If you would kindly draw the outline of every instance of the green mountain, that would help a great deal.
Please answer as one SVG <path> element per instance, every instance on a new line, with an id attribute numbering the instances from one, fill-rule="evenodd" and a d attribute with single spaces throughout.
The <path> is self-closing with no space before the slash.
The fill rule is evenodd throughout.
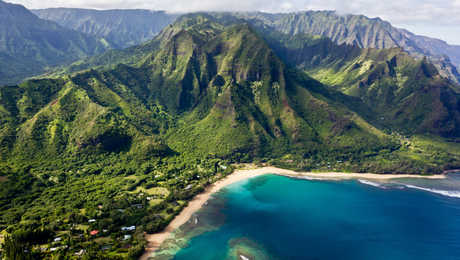
<path id="1" fill-rule="evenodd" d="M 282 14 L 258 13 L 241 13 L 237 14 L 238 17 L 249 20 L 256 20 L 263 23 L 280 32 L 291 35 L 304 34 L 326 37 L 339 45 L 344 44 L 353 45 L 362 48 L 371 48 L 382 49 L 401 48 L 415 57 L 421 59 L 426 56 L 430 58 L 431 62 L 435 65 L 443 76 L 447 77 L 457 83 L 460 82 L 460 73 L 456 70 L 460 63 L 460 46 L 449 45 L 445 42 L 437 39 L 416 35 L 406 30 L 393 27 L 389 22 L 384 21 L 379 18 L 369 18 L 363 15 L 340 15 L 333 11 L 308 11 L 304 12 Z"/>
<path id="2" fill-rule="evenodd" d="M 13 105 L 4 109 L 9 117 L 10 127 L 5 127 L 4 142 L 9 144 L 3 156 L 27 157 L 31 155 L 57 154 L 68 156 L 86 151 L 113 152 L 103 144 L 108 134 L 110 142 L 126 144 L 124 151 L 138 151 L 140 145 L 148 139 L 153 143 L 166 144 L 175 152 L 237 160 L 256 158 L 280 158 L 286 154 L 328 158 L 355 156 L 362 159 L 364 154 L 397 149 L 399 141 L 381 130 L 390 133 L 394 130 L 406 134 L 432 134 L 456 138 L 458 134 L 457 94 L 453 86 L 436 75 L 436 70 L 425 61 L 420 63 L 407 55 L 400 54 L 408 69 L 402 77 L 418 77 L 425 75 L 426 81 L 409 80 L 393 93 L 384 89 L 386 85 L 374 82 L 384 82 L 394 80 L 386 70 L 376 69 L 366 59 L 391 56 L 388 51 L 364 50 L 346 45 L 338 46 L 326 39 L 299 38 L 295 36 L 279 35 L 275 37 L 232 16 L 218 18 L 204 13 L 183 17 L 165 30 L 151 42 L 121 51 L 112 52 L 93 58 L 103 65 L 100 70 L 87 70 L 73 75 L 27 82 L 20 86 L 7 88 L 13 93 L 1 95 Z M 364 73 L 342 83 L 344 87 L 340 88 L 318 76 L 322 68 L 337 68 L 338 73 L 348 68 L 342 57 L 344 52 L 352 62 L 361 61 Z M 23 94 L 29 85 L 48 85 L 51 81 L 59 87 L 27 116 L 21 114 L 24 104 L 38 102 Z M 353 92 L 354 83 L 364 81 L 373 92 Z M 306 71 L 334 88 L 322 84 L 296 69 L 294 65 Z M 72 118 L 59 110 L 72 105 Z M 99 114 L 90 109 L 93 103 L 103 107 Z M 296 64 L 296 60 L 321 61 L 310 64 Z M 76 102 L 78 95 L 84 95 L 85 105 Z M 426 95 L 422 90 L 431 86 L 435 85 Z M 437 110 L 433 109 L 440 101 L 443 106 Z M 59 107 L 61 99 L 70 101 Z M 332 67 L 341 62 L 346 65 Z M 71 92 L 72 98 L 63 95 Z M 423 127 L 415 128 L 422 121 Z M 436 85 L 440 81 L 447 86 Z M 439 96 L 432 95 L 438 89 Z"/>
<path id="3" fill-rule="evenodd" d="M 235 157 L 240 153 L 252 156 L 281 155 L 290 148 L 309 153 L 319 149 L 350 152 L 356 149 L 382 149 L 388 145 L 385 135 L 366 123 L 356 114 L 348 110 L 341 102 L 346 99 L 299 72 L 288 68 L 259 36 L 246 24 L 225 26 L 206 16 L 183 18 L 173 27 L 164 32 L 157 50 L 146 53 L 137 67 L 121 65 L 104 72 L 90 71 L 59 79 L 30 81 L 19 86 L 3 89 L 13 93 L 1 95 L 12 104 L 6 113 L 14 116 L 9 132 L 16 130 L 17 139 L 10 145 L 20 154 L 25 146 L 32 155 L 40 150 L 52 153 L 73 152 L 92 146 L 105 148 L 104 139 L 107 135 L 114 137 L 107 142 L 124 143 L 124 139 L 135 142 L 128 147 L 136 147 L 137 137 L 142 141 L 167 123 L 155 120 L 157 111 L 165 111 L 170 118 L 178 117 L 177 126 L 169 131 L 165 139 L 174 150 L 214 155 L 222 158 Z M 54 90 L 43 98 L 40 94 L 29 94 L 28 88 L 40 90 L 50 84 L 56 86 Z M 20 112 L 24 110 L 29 111 L 24 105 L 40 103 L 32 98 L 38 95 L 42 106 L 36 105 L 26 114 Z"/>
<path id="4" fill-rule="evenodd" d="M 283 33 L 291 35 L 304 34 L 329 38 L 337 44 L 347 44 L 357 46 L 361 48 L 371 48 L 382 49 L 401 48 L 417 58 L 429 57 L 431 62 L 436 66 L 440 74 L 456 83 L 460 83 L 460 74 L 457 69 L 460 62 L 460 47 L 452 45 L 437 39 L 416 35 L 406 30 L 395 28 L 389 23 L 378 18 L 371 18 L 361 15 L 339 15 L 332 11 L 310 11 L 297 13 L 279 14 L 274 14 L 258 12 L 254 13 L 226 13 L 229 15 L 252 22 L 257 21 Z M 58 8 L 37 10 L 36 14 L 45 19 L 53 20 L 66 27 L 106 38 L 118 46 L 126 47 L 136 43 L 140 43 L 154 36 L 162 28 L 176 19 L 176 15 L 159 12 L 153 12 L 146 10 L 112 10 L 104 11 Z"/>
<path id="5" fill-rule="evenodd" d="M 436 55 L 441 55 L 439 56 L 447 55 L 457 67 L 460 66 L 460 46 L 456 45 L 449 45 L 444 41 L 437 39 L 416 35 L 406 30 L 400 30 L 406 34 L 419 46 L 424 49 L 428 50 L 432 53 Z"/>
<path id="6" fill-rule="evenodd" d="M 103 52 L 108 49 L 107 43 L 97 38 L 64 28 L 53 22 L 40 19 L 21 5 L 10 4 L 0 0 L 0 85 L 17 83 L 27 77 L 42 73 L 49 67 L 70 63 L 88 56 Z"/>
<path id="7" fill-rule="evenodd" d="M 283 33 L 292 35 L 299 34 L 306 34 L 325 37 L 329 38 L 338 44 L 347 44 L 365 48 L 385 49 L 390 48 L 402 48 L 413 56 L 420 59 L 427 55 L 438 69 L 442 75 L 458 83 L 460 79 L 458 68 L 460 64 L 460 46 L 450 45 L 441 40 L 414 34 L 406 30 L 397 28 L 379 18 L 369 18 L 363 15 L 340 15 L 333 11 L 309 11 L 295 13 L 275 14 L 259 12 L 251 13 L 233 13 L 234 16 L 247 20 L 257 20 Z M 135 44 L 139 44 L 151 38 L 161 30 L 176 19 L 177 15 L 145 10 L 108 10 L 104 11 L 62 8 L 53 8 L 42 10 L 33 10 L 39 17 L 54 21 L 65 27 L 108 39 L 112 43 L 120 47 L 127 47 Z"/>
<path id="8" fill-rule="evenodd" d="M 460 134 L 460 87 L 441 76 L 436 67 L 430 63 L 427 59 L 417 60 L 413 58 L 406 52 L 399 48 L 394 48 L 381 50 L 373 49 L 364 49 L 351 45 L 344 44 L 338 45 L 326 38 L 321 38 L 300 34 L 293 36 L 276 33 L 267 29 L 267 38 L 279 55 L 290 64 L 305 71 L 310 75 L 321 82 L 347 95 L 360 98 L 367 106 L 365 112 L 371 111 L 372 117 L 368 118 L 375 124 L 388 129 L 393 129 L 406 134 L 424 134 L 428 133 L 448 137 L 458 138 Z"/>
<path id="9" fill-rule="evenodd" d="M 258 19 L 249 20 L 240 18 L 231 13 L 213 13 L 211 18 L 223 24 L 245 23 L 249 22 L 255 29 L 268 43 L 277 55 L 290 66 L 299 68 L 323 83 L 346 95 L 359 98 L 362 103 L 358 106 L 349 101 L 342 102 L 350 109 L 355 111 L 375 125 L 390 132 L 394 130 L 406 134 L 432 134 L 457 138 L 460 134 L 458 108 L 458 95 L 460 88 L 443 77 L 437 68 L 433 67 L 432 63 L 425 59 L 417 60 L 400 48 L 381 49 L 361 49 L 355 45 L 343 44 L 339 45 L 327 38 L 299 33 L 294 35 L 282 33 Z M 109 52 L 72 65 L 61 72 L 65 74 L 98 66 L 107 68 L 119 63 L 123 63 L 138 66 L 139 61 L 143 61 L 142 55 L 162 44 L 160 39 L 168 39 L 179 30 L 176 25 L 168 27 L 153 41 L 126 50 Z"/>
<path id="10" fill-rule="evenodd" d="M 64 27 L 105 39 L 118 48 L 124 48 L 140 44 L 152 39 L 165 27 L 171 23 L 177 18 L 178 14 L 171 14 L 161 11 L 137 10 L 97 10 L 85 9 L 63 8 L 52 8 L 48 9 L 31 10 L 40 18 L 53 21 Z"/>
<path id="11" fill-rule="evenodd" d="M 123 50 L 112 51 L 73 65 L 73 73 L 26 81 L 18 85 L 0 88 L 0 230 L 4 238 L 5 255 L 10 258 L 31 259 L 77 258 L 75 253 L 84 252 L 84 259 L 138 259 L 145 246 L 144 232 L 152 233 L 162 230 L 181 210 L 192 197 L 220 178 L 233 171 L 231 164 L 245 162 L 266 163 L 288 168 L 306 170 L 393 173 L 437 173 L 460 166 L 460 149 L 455 140 L 458 126 L 444 132 L 430 124 L 404 137 L 399 132 L 406 126 L 402 119 L 395 124 L 379 121 L 381 116 L 406 105 L 417 111 L 433 101 L 459 106 L 455 87 L 437 75 L 436 69 L 425 60 L 418 61 L 398 50 L 370 50 L 344 45 L 339 46 L 327 39 L 298 35 L 283 34 L 260 23 L 241 20 L 232 15 L 193 14 L 180 17 L 174 24 L 168 26 L 150 42 Z M 393 95 L 403 99 L 387 102 L 389 109 L 383 109 L 380 103 L 372 104 L 372 92 L 353 92 L 353 82 L 366 78 L 370 83 L 366 88 L 391 89 L 393 85 L 375 84 L 375 80 L 390 81 L 399 73 L 404 77 L 420 78 L 422 82 L 401 83 Z M 351 73 L 350 77 L 330 86 L 310 77 L 305 71 L 326 82 L 319 71 L 329 66 L 335 70 L 326 73 L 336 77 L 349 67 L 349 62 L 358 62 L 363 73 Z M 446 106 L 447 121 L 456 124 L 458 108 Z M 375 70 L 385 64 L 392 51 L 397 56 L 395 64 Z M 416 116 L 426 118 L 439 117 L 445 113 L 426 114 L 417 112 Z M 127 226 L 135 226 L 133 231 L 121 230 Z M 419 119 L 408 118 L 412 125 Z"/>

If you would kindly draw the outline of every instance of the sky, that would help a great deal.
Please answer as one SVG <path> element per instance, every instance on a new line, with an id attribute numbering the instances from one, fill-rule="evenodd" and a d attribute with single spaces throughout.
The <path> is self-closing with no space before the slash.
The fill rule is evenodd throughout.
<path id="1" fill-rule="evenodd" d="M 216 11 L 251 11 L 284 12 L 311 10 L 335 10 L 342 14 L 363 14 L 370 17 L 379 17 L 390 22 L 397 27 L 407 29 L 417 34 L 429 36 L 444 40 L 451 44 L 460 44 L 460 0 L 342 0 L 4 0 L 10 2 L 22 4 L 29 8 L 69 7 L 101 9 L 140 9 L 163 10 L 171 12 Z"/>

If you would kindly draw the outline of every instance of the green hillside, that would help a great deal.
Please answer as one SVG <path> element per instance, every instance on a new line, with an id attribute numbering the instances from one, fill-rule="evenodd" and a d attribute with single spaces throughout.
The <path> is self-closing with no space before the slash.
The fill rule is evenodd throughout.
<path id="1" fill-rule="evenodd" d="M 251 13 L 239 13 L 235 15 L 249 21 L 256 21 L 264 24 L 279 32 L 292 36 L 304 34 L 327 38 L 340 45 L 345 44 L 351 45 L 362 48 L 387 49 L 396 48 L 400 48 L 407 52 L 412 56 L 420 59 L 426 56 L 437 68 L 443 76 L 457 83 L 460 83 L 460 74 L 457 69 L 460 59 L 460 47 L 448 44 L 444 41 L 414 34 L 406 30 L 397 28 L 390 24 L 390 23 L 379 18 L 370 18 L 363 15 L 357 15 L 349 14 L 343 15 L 333 11 L 307 11 L 303 12 L 275 14 L 259 12 Z"/>
<path id="2" fill-rule="evenodd" d="M 373 49 L 361 49 L 357 47 L 348 45 L 337 45 L 325 38 L 315 38 L 305 35 L 292 36 L 273 34 L 268 38 L 281 57 L 291 64 L 305 71 L 315 79 L 342 92 L 347 95 L 360 98 L 367 106 L 373 116 L 369 118 L 376 125 L 405 134 L 434 134 L 449 138 L 458 138 L 460 134 L 460 87 L 441 76 L 436 68 L 426 59 L 417 60 L 398 48 L 381 50 Z"/>
<path id="3" fill-rule="evenodd" d="M 7 257 L 25 259 L 78 258 L 75 254 L 84 250 L 84 259 L 137 259 L 145 244 L 143 234 L 161 231 L 193 196 L 215 181 L 232 172 L 232 163 L 259 162 L 301 170 L 429 174 L 460 167 L 459 143 L 449 142 L 457 137 L 455 102 L 457 97 L 456 90 L 439 76 L 428 62 L 415 60 L 398 52 L 396 64 L 403 67 L 404 77 L 420 78 L 421 82 L 397 85 L 402 99 L 385 101 L 389 108 L 382 108 L 379 98 L 373 106 L 370 92 L 352 92 L 354 82 L 367 78 L 370 88 L 383 89 L 376 81 L 393 80 L 398 74 L 390 70 L 391 66 L 376 68 L 386 63 L 387 52 L 356 49 L 350 50 L 318 38 L 300 38 L 268 33 L 265 29 L 230 16 L 217 17 L 209 14 L 185 15 L 166 28 L 152 41 L 129 49 L 110 52 L 62 69 L 74 73 L 27 81 L 18 85 L 0 88 L 0 231 L 6 235 L 4 247 Z M 446 125 L 436 125 L 445 113 L 415 114 L 419 119 L 408 118 L 411 114 L 395 114 L 394 124 L 377 121 L 382 115 L 409 106 L 415 111 L 438 101 L 445 105 L 448 114 L 445 124 L 453 124 L 452 130 L 447 131 Z M 426 122 L 426 130 L 409 132 L 422 135 L 403 136 L 398 133 L 419 120 Z M 338 78 L 357 59 L 362 63 L 357 69 L 363 73 L 352 73 L 338 81 L 328 80 L 327 76 Z M 427 85 L 438 91 L 439 96 L 433 96 Z M 126 231 L 121 228 L 133 226 L 136 230 Z M 369 60 L 376 63 L 373 67 L 368 64 Z M 323 71 L 327 66 L 334 70 Z"/>
<path id="4" fill-rule="evenodd" d="M 31 12 L 22 6 L 8 3 L 0 1 L 0 85 L 11 84 L 15 84 L 28 77 L 43 73 L 51 67 L 70 63 L 83 58 L 100 53 L 110 48 L 109 44 L 100 38 L 95 37 L 64 28 L 53 22 L 40 19 Z"/>

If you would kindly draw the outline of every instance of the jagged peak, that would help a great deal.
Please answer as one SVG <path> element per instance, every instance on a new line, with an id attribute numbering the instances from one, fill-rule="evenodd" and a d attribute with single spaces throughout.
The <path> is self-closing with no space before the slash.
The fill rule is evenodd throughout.
<path id="1" fill-rule="evenodd" d="M 37 19 L 39 18 L 35 16 L 35 15 L 23 6 L 23 5 L 6 2 L 0 0 L 0 18 L 2 17 L 15 16 L 19 15 L 33 17 Z"/>

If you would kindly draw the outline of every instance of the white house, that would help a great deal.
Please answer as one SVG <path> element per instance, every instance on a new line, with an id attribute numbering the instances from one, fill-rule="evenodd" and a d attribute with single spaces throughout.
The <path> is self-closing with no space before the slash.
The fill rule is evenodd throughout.
<path id="1" fill-rule="evenodd" d="M 134 231 L 136 228 L 136 226 L 131 226 L 129 227 L 122 227 L 121 230 L 124 231 Z"/>

